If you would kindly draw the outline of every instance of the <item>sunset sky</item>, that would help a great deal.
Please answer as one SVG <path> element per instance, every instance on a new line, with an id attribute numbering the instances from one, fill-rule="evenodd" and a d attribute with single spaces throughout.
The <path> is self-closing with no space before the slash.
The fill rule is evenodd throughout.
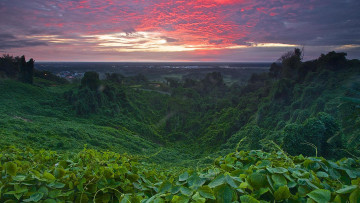
<path id="1" fill-rule="evenodd" d="M 0 0 L 0 54 L 24 55 L 28 58 L 32 57 L 37 61 L 241 61 L 264 61 L 269 62 L 277 60 L 283 53 L 298 47 L 304 47 L 305 53 L 305 59 L 312 59 L 333 50 L 348 53 L 348 58 L 360 58 L 360 0 L 210 0 L 53 0 Z"/>

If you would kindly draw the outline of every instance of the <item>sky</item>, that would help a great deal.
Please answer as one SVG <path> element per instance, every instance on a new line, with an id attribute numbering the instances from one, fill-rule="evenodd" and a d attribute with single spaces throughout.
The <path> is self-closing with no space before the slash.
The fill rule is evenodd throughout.
<path id="1" fill-rule="evenodd" d="M 16 0 L 0 0 L 0 54 L 24 55 L 28 58 L 33 58 L 37 61 L 197 61 L 232 62 L 269 62 L 276 61 L 281 55 L 298 47 L 304 49 L 304 59 L 310 60 L 330 51 L 344 52 L 348 53 L 348 58 L 360 59 L 360 0 L 354 0 L 171 0 Z"/>

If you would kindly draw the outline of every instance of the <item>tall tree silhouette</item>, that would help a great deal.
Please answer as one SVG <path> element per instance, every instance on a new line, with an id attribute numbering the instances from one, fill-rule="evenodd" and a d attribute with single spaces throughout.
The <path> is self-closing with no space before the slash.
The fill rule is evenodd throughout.
<path id="1" fill-rule="evenodd" d="M 25 83 L 33 84 L 34 66 L 34 60 L 32 58 L 27 62 L 26 62 L 24 54 L 20 59 L 20 64 L 19 62 L 20 68 L 20 81 L 24 82 Z"/>

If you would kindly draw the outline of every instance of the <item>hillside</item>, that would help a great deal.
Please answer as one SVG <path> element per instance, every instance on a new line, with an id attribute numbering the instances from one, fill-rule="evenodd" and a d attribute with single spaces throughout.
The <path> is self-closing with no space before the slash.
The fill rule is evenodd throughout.
<path id="1" fill-rule="evenodd" d="M 0 121 L 1 171 L 0 200 L 35 202 L 62 202 L 66 201 L 89 202 L 171 202 L 259 202 L 283 201 L 288 202 L 346 202 L 358 202 L 360 198 L 359 169 L 360 61 L 346 59 L 346 54 L 331 52 L 312 61 L 302 62 L 300 49 L 285 54 L 264 73 L 253 74 L 245 86 L 225 84 L 223 76 L 218 72 L 209 73 L 201 78 L 186 78 L 179 80 L 168 78 L 166 82 L 154 84 L 141 75 L 126 77 L 120 74 L 107 74 L 105 80 L 100 80 L 97 72 L 86 72 L 81 82 L 70 83 L 46 71 L 33 70 L 33 63 L 25 62 L 20 69 L 10 69 L 18 66 L 18 58 L 7 58 L 9 66 L 0 70 L 0 75 L 5 76 L 0 81 Z"/>

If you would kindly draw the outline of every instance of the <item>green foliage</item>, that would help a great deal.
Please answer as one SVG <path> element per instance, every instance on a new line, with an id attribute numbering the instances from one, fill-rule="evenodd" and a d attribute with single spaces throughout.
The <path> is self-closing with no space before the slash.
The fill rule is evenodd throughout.
<path id="1" fill-rule="evenodd" d="M 22 56 L 19 61 L 20 67 L 19 77 L 20 81 L 24 82 L 25 83 L 33 84 L 34 68 L 34 60 L 32 58 L 27 62 L 26 63 L 25 56 Z"/>
<path id="2" fill-rule="evenodd" d="M 91 113 L 96 113 L 101 110 L 110 112 L 111 115 L 115 114 L 120 113 L 120 108 L 127 106 L 127 100 L 126 95 L 123 88 L 110 84 L 102 85 L 101 89 L 96 88 L 92 90 L 90 87 L 94 88 L 97 84 L 97 82 L 89 82 L 92 80 L 88 78 L 88 79 L 84 80 L 84 84 L 80 89 L 76 91 L 70 90 L 64 93 L 64 97 L 72 104 L 75 110 L 77 115 L 87 115 Z"/>
<path id="3" fill-rule="evenodd" d="M 281 56 L 279 60 L 280 61 L 282 66 L 281 71 L 281 76 L 283 77 L 292 79 L 298 77 L 297 73 L 299 68 L 300 68 L 302 57 L 302 52 L 299 48 L 295 48 L 294 51 L 291 51 Z M 277 68 L 273 68 L 273 70 L 277 70 Z M 272 72 L 276 72 L 278 71 L 274 71 Z"/>
<path id="4" fill-rule="evenodd" d="M 315 155 L 315 149 L 309 145 L 314 145 L 321 156 L 330 157 L 336 156 L 336 152 L 342 147 L 341 140 L 339 134 L 339 125 L 333 117 L 328 114 L 322 112 L 318 114 L 318 116 L 309 118 L 302 125 L 296 124 L 291 124 L 287 125 L 284 129 L 284 135 L 283 146 L 286 151 L 292 155 L 301 154 L 309 156 L 311 155 Z"/>
<path id="5" fill-rule="evenodd" d="M 34 73 L 34 77 L 40 78 L 45 80 L 48 81 L 54 82 L 56 84 L 66 84 L 69 82 L 66 79 L 59 77 L 55 75 L 49 71 L 42 70 L 44 71 L 35 70 Z"/>
<path id="6" fill-rule="evenodd" d="M 156 169 L 151 165 L 140 161 L 142 157 L 138 157 L 110 152 L 100 152 L 86 148 L 78 153 L 57 153 L 52 151 L 14 148 L 9 146 L 0 152 L 1 185 L 0 201 L 49 202 L 89 202 L 190 202 L 227 202 L 240 201 L 244 202 L 303 201 L 328 202 L 340 199 L 345 201 L 356 202 L 359 198 L 360 183 L 359 162 L 351 159 L 344 159 L 334 162 L 321 158 L 305 158 L 301 156 L 292 157 L 294 165 L 288 165 L 285 160 L 289 158 L 280 152 L 268 153 L 260 151 L 242 151 L 217 158 L 214 165 L 197 170 L 187 170 L 181 174 L 181 170 L 171 168 Z M 15 163 L 17 170 L 13 171 Z"/>
<path id="7" fill-rule="evenodd" d="M 14 57 L 7 54 L 5 54 L 1 57 L 0 58 L 0 78 L 4 77 L 15 78 L 16 78 L 19 73 L 19 66 L 20 58 L 18 57 Z"/>
<path id="8" fill-rule="evenodd" d="M 85 72 L 85 73 L 82 79 L 81 80 L 81 86 L 82 88 L 86 88 L 86 87 L 93 91 L 99 90 L 98 89 L 100 85 L 99 74 L 96 72 Z"/>
<path id="9" fill-rule="evenodd" d="M 347 64 L 346 55 L 348 54 L 341 52 L 342 53 L 337 53 L 334 51 L 332 51 L 325 55 L 323 54 L 319 57 L 318 61 L 320 65 L 320 68 L 323 68 L 333 70 L 337 70 L 346 68 L 346 62 Z"/>
<path id="10" fill-rule="evenodd" d="M 187 78 L 183 80 L 167 78 L 167 83 L 149 83 L 144 75 L 125 77 L 115 74 L 108 74 L 106 80 L 100 81 L 97 73 L 86 73 L 80 88 L 74 84 L 62 84 L 54 76 L 45 77 L 46 72 L 35 72 L 34 86 L 10 80 L 0 80 L 0 133 L 3 138 L 0 142 L 0 146 L 8 146 L 10 142 L 22 149 L 6 148 L 0 153 L 0 185 L 0 201 L 47 202 L 237 202 L 281 202 L 358 202 L 360 197 L 359 180 L 359 160 L 356 153 L 359 137 L 359 90 L 357 86 L 358 62 L 343 60 L 342 54 L 330 53 L 310 62 L 301 62 L 301 51 L 296 49 L 280 58 L 281 64 L 274 62 L 268 74 L 257 74 L 252 76 L 247 85 L 242 87 L 225 85 L 223 76 L 217 72 L 209 73 L 202 79 Z M 330 159 L 340 158 L 346 154 L 356 159 L 346 158 L 333 162 L 318 156 L 323 156 Z M 86 149 L 77 153 L 85 144 L 90 148 L 109 151 L 102 152 Z M 52 151 L 27 149 L 26 146 L 56 150 Z M 240 150 L 261 149 L 275 152 L 269 153 L 261 151 L 238 151 Z M 113 152 L 126 152 L 133 155 L 121 155 Z M 160 166 L 151 165 L 152 160 Z M 167 167 L 182 165 L 180 168 Z M 332 67 L 332 61 L 338 65 Z M 219 155 L 223 155 L 213 161 Z"/>
<path id="11" fill-rule="evenodd" d="M 117 73 L 106 73 L 106 80 L 116 83 L 121 84 L 123 84 L 125 78 L 126 77 L 122 75 Z"/>

